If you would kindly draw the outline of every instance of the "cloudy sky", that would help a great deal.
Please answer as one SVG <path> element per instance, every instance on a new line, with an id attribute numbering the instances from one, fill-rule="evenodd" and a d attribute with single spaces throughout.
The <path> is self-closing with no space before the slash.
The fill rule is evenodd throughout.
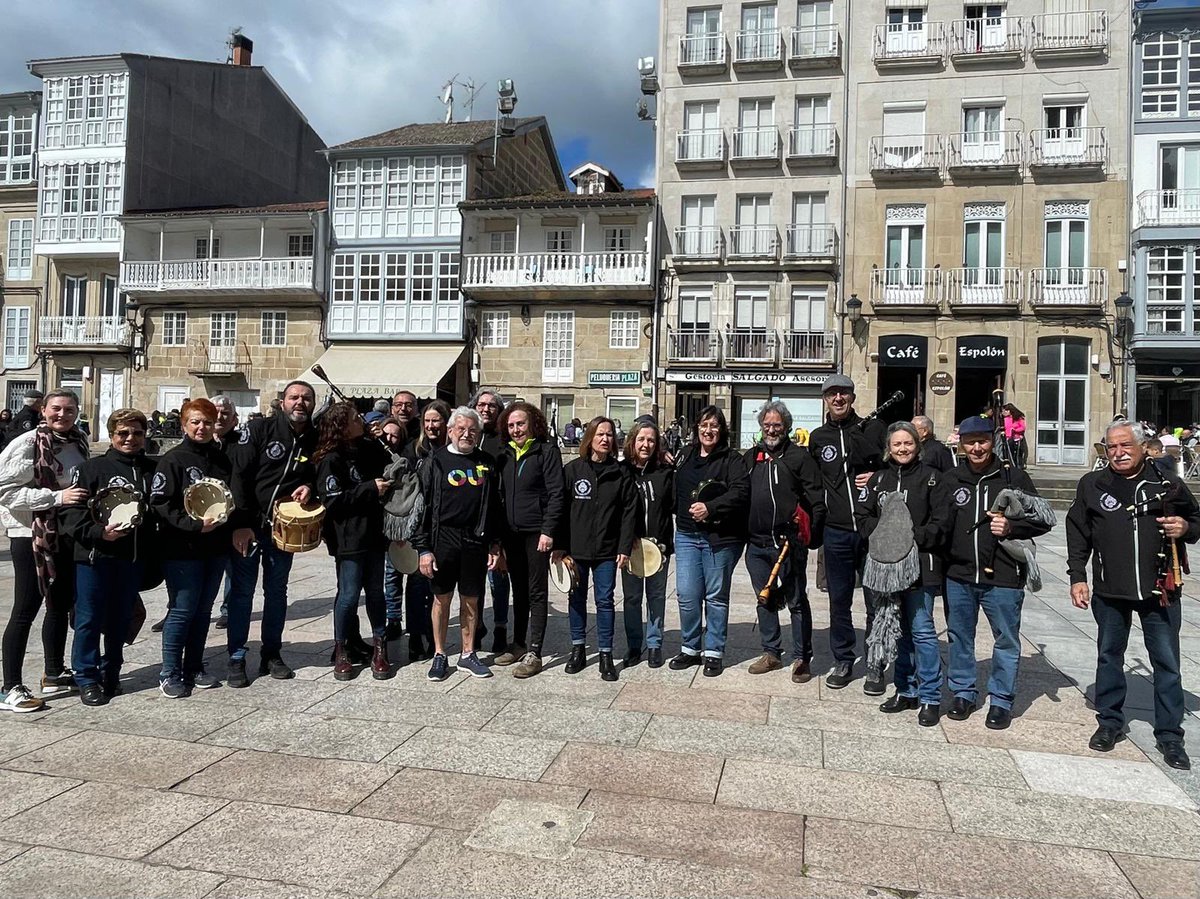
<path id="1" fill-rule="evenodd" d="M 124 51 L 225 62 L 229 28 L 239 25 L 254 42 L 254 63 L 267 67 L 329 145 L 415 121 L 439 121 L 444 111 L 437 100 L 442 84 L 455 75 L 484 86 L 477 99 L 474 119 L 493 117 L 496 79 L 513 78 L 519 98 L 518 115 L 547 115 L 565 171 L 588 158 L 611 168 L 630 186 L 653 185 L 653 131 L 634 117 L 639 96 L 636 57 L 655 54 L 658 4 L 652 0 L 286 0 L 202 0 L 10 0 L 0 35 L 0 92 L 36 89 L 40 83 L 29 75 L 24 62 L 33 57 L 55 57 Z M 456 86 L 456 99 L 464 99 L 467 92 Z M 465 118 L 465 109 L 459 107 L 455 119 Z"/>

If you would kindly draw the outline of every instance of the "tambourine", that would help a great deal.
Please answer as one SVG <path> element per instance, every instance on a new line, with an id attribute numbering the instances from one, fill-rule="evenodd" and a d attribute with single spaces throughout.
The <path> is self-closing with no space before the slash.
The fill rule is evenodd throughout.
<path id="1" fill-rule="evenodd" d="M 559 592 L 569 595 L 575 590 L 579 583 L 578 571 L 574 561 L 570 556 L 563 556 L 555 560 L 552 556 L 549 573 L 550 581 Z"/>
<path id="2" fill-rule="evenodd" d="M 199 521 L 209 519 L 219 525 L 227 522 L 234 507 L 234 502 L 232 494 L 224 482 L 213 478 L 203 478 L 186 488 L 183 499 L 184 509 L 190 518 Z"/>
<path id="3" fill-rule="evenodd" d="M 320 546 L 322 527 L 326 512 L 325 507 L 319 504 L 303 505 L 293 500 L 284 500 L 276 504 L 272 518 L 272 541 L 278 549 L 285 552 L 297 553 L 310 551 Z"/>
<path id="4" fill-rule="evenodd" d="M 646 578 L 654 576 L 661 570 L 663 563 L 663 554 L 658 544 L 646 538 L 639 538 L 634 544 L 629 556 L 628 569 L 630 573 L 639 578 Z"/>
<path id="5" fill-rule="evenodd" d="M 706 503 L 721 496 L 728 491 L 727 485 L 723 482 L 714 479 L 702 480 L 699 485 L 692 491 L 692 498 L 693 502 L 697 502 Z"/>
<path id="6" fill-rule="evenodd" d="M 106 527 L 112 526 L 121 529 L 135 528 L 142 522 L 144 511 L 142 494 L 129 484 L 105 487 L 98 490 L 88 503 L 93 519 L 99 524 Z"/>
<path id="7" fill-rule="evenodd" d="M 388 556 L 393 568 L 402 574 L 407 575 L 414 574 L 419 568 L 419 555 L 409 541 L 392 541 L 388 548 Z"/>

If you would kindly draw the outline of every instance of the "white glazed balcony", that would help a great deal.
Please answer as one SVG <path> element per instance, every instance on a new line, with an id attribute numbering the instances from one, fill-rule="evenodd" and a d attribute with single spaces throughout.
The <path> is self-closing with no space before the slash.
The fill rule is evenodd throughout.
<path id="1" fill-rule="evenodd" d="M 155 261 L 132 261 L 121 263 L 121 290 L 141 292 L 172 292 L 313 289 L 313 259 L 308 257 L 287 257 L 260 259 L 202 259 Z"/>
<path id="2" fill-rule="evenodd" d="M 131 345 L 132 331 L 130 324 L 123 319 L 110 316 L 48 316 L 39 318 L 38 341 L 43 346 L 96 346 L 127 347 Z"/>
<path id="3" fill-rule="evenodd" d="M 644 286 L 650 283 L 646 252 L 628 251 L 586 253 L 525 253 L 468 255 L 463 258 L 462 286 L 470 288 L 518 288 L 592 285 L 599 286 L 627 285 Z"/>

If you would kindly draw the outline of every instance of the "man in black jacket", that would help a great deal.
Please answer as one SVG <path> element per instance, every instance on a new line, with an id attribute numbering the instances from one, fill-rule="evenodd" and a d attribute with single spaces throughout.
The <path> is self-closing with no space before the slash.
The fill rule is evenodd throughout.
<path id="1" fill-rule="evenodd" d="M 1155 471 L 1144 451 L 1146 437 L 1141 425 L 1122 422 L 1109 425 L 1104 439 L 1110 467 L 1081 477 L 1067 520 L 1068 569 L 1073 606 L 1084 610 L 1090 605 L 1098 627 L 1095 704 L 1098 727 L 1088 744 L 1093 751 L 1108 752 L 1124 737 L 1123 705 L 1127 689 L 1124 657 L 1134 612 L 1138 615 L 1153 672 L 1156 746 L 1171 768 L 1190 770 L 1182 725 L 1185 708 L 1179 644 L 1182 586 L 1174 580 L 1173 561 L 1182 551 L 1178 540 L 1195 543 L 1200 539 L 1200 507 L 1184 482 Z M 1092 557 L 1093 591 L 1088 590 L 1086 564 Z"/>
<path id="2" fill-rule="evenodd" d="M 44 395 L 42 391 L 34 389 L 26 392 L 24 396 L 24 405 L 12 418 L 3 434 L 3 445 L 21 434 L 36 428 L 41 420 Z"/>
<path id="3" fill-rule="evenodd" d="M 854 411 L 855 389 L 851 378 L 836 373 L 824 381 L 822 395 L 827 413 L 826 422 L 811 433 L 808 448 L 821 473 L 827 511 L 824 539 L 825 568 L 830 602 L 830 645 L 835 664 L 826 680 L 826 685 L 837 690 L 847 686 L 852 678 L 857 639 L 852 619 L 852 604 L 857 576 L 864 563 L 867 543 L 857 532 L 855 516 L 871 474 L 881 466 L 886 429 L 882 421 L 861 419 Z M 869 695 L 882 695 L 885 690 L 883 670 L 868 670 L 863 691 Z M 874 612 L 872 599 L 864 590 L 868 634 L 873 622 Z"/>
<path id="4" fill-rule="evenodd" d="M 253 598 L 262 561 L 264 602 L 261 629 L 261 656 L 259 673 L 278 679 L 294 678 L 294 672 L 281 658 L 282 635 L 286 619 L 288 582 L 294 555 L 275 548 L 270 531 L 276 504 L 289 499 L 304 504 L 312 498 L 316 472 L 312 460 L 317 435 L 310 419 L 315 406 L 315 390 L 305 381 L 292 381 L 284 387 L 280 414 L 246 423 L 245 441 L 232 456 L 233 469 L 232 488 L 237 506 L 248 526 L 237 529 L 233 535 L 234 552 L 231 565 L 233 587 L 227 599 L 228 606 L 229 686 L 246 686 L 245 657 Z"/>
<path id="5" fill-rule="evenodd" d="M 479 414 L 482 424 L 482 434 L 478 447 L 495 460 L 499 459 L 507 435 L 499 434 L 499 419 L 505 407 L 505 400 L 497 389 L 490 387 L 481 387 L 471 398 L 468 405 Z M 492 650 L 493 656 L 499 656 L 508 650 L 508 618 L 511 587 L 507 572 L 493 570 L 488 573 L 488 582 L 492 591 L 494 633 Z M 477 641 L 481 644 L 487 633 L 484 617 L 486 595 L 480 594 L 477 621 Z"/>
<path id="6" fill-rule="evenodd" d="M 920 437 L 920 449 L 919 458 L 922 463 L 937 471 L 949 471 L 955 467 L 956 463 L 954 456 L 949 449 L 935 434 L 932 420 L 923 415 L 917 415 L 911 420 Z"/>
<path id="7" fill-rule="evenodd" d="M 1010 723 L 1021 651 L 1019 631 L 1027 570 L 998 545 L 1001 539 L 1031 539 L 1048 532 L 1050 525 L 1029 520 L 1011 519 L 989 510 L 1000 491 L 1010 487 L 1036 496 L 1036 489 L 1026 472 L 1001 462 L 993 452 L 994 432 L 990 421 L 974 415 L 960 424 L 960 443 L 966 454 L 966 463 L 946 473 L 945 481 L 951 500 L 950 541 L 947 553 L 946 595 L 949 612 L 948 686 L 954 695 L 948 717 L 954 720 L 966 720 L 977 708 L 975 637 L 979 611 L 982 607 L 995 636 L 990 678 L 988 683 L 989 705 L 986 727 L 1004 730 Z"/>
<path id="8" fill-rule="evenodd" d="M 791 617 L 793 657 L 791 675 L 793 682 L 804 683 L 811 679 L 812 639 L 812 614 L 807 595 L 806 575 L 808 548 L 820 546 L 826 511 L 821 475 L 809 452 L 789 441 L 794 419 L 784 402 L 770 401 L 757 413 L 762 440 L 744 454 L 750 474 L 750 497 L 745 561 L 755 595 L 769 587 L 769 600 L 758 599 L 757 613 L 764 654 L 749 667 L 750 674 L 762 674 L 783 667 L 779 610 L 785 604 Z M 798 509 L 807 521 L 807 542 L 797 530 Z M 787 553 L 773 582 L 771 571 L 786 545 Z"/>

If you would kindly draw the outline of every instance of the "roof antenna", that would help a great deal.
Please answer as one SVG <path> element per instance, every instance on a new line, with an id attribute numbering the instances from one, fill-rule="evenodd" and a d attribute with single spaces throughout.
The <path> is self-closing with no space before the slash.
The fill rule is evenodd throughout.
<path id="1" fill-rule="evenodd" d="M 227 54 L 226 65 L 232 64 L 233 60 L 233 47 L 235 38 L 243 32 L 243 26 L 231 26 L 229 36 L 225 43 L 227 50 Z"/>
<path id="2" fill-rule="evenodd" d="M 453 122 L 453 108 L 454 104 L 453 89 L 457 73 L 442 85 L 442 89 L 439 98 L 439 102 L 445 106 L 445 115 L 444 122 L 448 124 Z"/>
<path id="3" fill-rule="evenodd" d="M 461 105 L 466 108 L 466 121 L 471 121 L 473 112 L 473 104 L 476 97 L 483 89 L 482 85 L 477 86 L 472 78 L 468 77 L 465 81 L 456 81 L 455 83 L 466 90 L 468 95 Z"/>

